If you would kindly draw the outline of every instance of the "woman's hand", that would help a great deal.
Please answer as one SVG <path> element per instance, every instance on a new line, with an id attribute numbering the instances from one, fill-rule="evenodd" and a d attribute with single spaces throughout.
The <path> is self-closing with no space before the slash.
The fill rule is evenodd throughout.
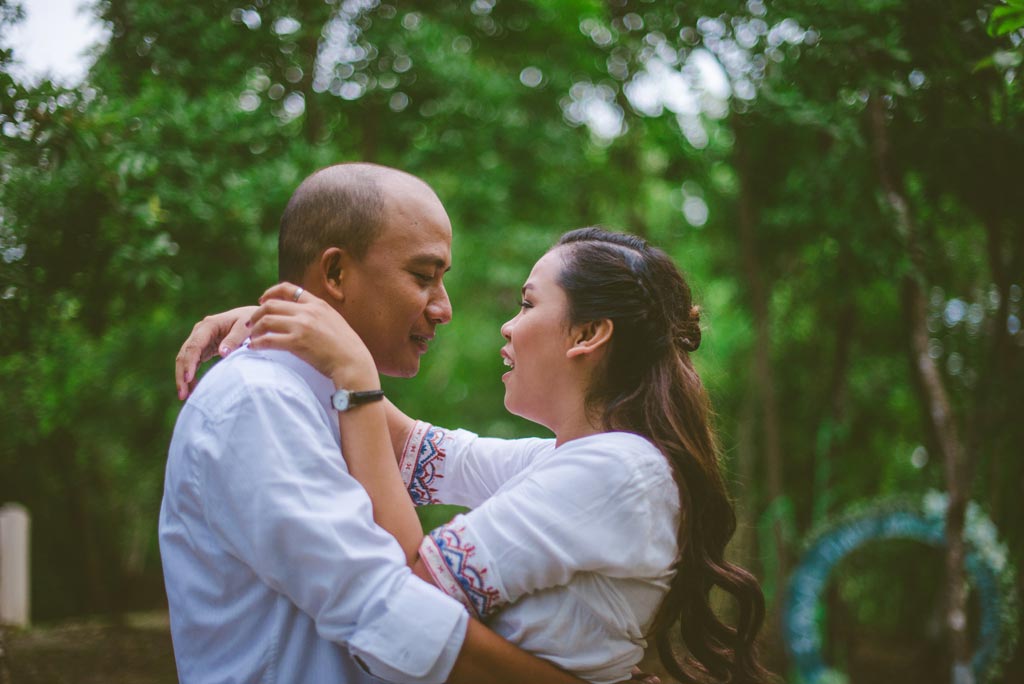
<path id="1" fill-rule="evenodd" d="M 336 386 L 364 390 L 379 388 L 379 378 L 372 356 L 358 335 L 338 312 L 328 303 L 305 291 L 296 299 L 297 286 L 289 283 L 280 283 L 268 289 L 260 299 L 261 305 L 251 317 L 250 347 L 254 349 L 276 349 L 289 351 L 303 359 L 323 374 L 333 379 Z"/>
<path id="2" fill-rule="evenodd" d="M 216 354 L 225 357 L 240 346 L 249 335 L 248 321 L 258 307 L 252 306 L 244 306 L 206 317 L 197 323 L 176 356 L 175 373 L 176 384 L 179 400 L 185 400 L 196 386 L 196 372 L 200 364 L 210 359 Z"/>

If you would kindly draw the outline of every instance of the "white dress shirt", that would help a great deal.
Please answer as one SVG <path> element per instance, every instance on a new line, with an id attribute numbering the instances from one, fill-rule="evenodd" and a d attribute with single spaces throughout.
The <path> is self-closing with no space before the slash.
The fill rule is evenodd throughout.
<path id="1" fill-rule="evenodd" d="M 329 405 L 333 382 L 290 353 L 241 349 L 211 369 L 179 414 L 170 449 L 158 529 L 178 674 L 182 682 L 377 683 L 367 671 L 390 681 L 435 684 L 445 681 L 462 645 L 469 617 L 462 605 L 412 575 L 398 542 L 373 522 L 371 503 L 363 488 L 349 475 L 341 454 L 337 415 Z"/>
<path id="2" fill-rule="evenodd" d="M 417 422 L 406 445 L 399 467 L 415 503 L 445 503 L 467 505 L 474 510 L 431 532 L 420 545 L 420 554 L 438 586 L 486 621 L 499 634 L 524 649 L 549 660 L 584 679 L 601 684 L 628 680 L 630 668 L 641 660 L 646 643 L 644 637 L 671 583 L 678 552 L 679 495 L 667 460 L 655 446 L 638 435 L 620 432 L 598 434 L 571 441 L 556 448 L 553 440 L 534 439 L 508 440 L 481 438 L 464 430 L 450 431 Z"/>

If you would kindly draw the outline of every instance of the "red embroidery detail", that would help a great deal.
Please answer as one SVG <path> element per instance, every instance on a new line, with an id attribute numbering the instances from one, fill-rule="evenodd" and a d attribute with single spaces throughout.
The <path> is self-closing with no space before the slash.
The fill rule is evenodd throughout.
<path id="1" fill-rule="evenodd" d="M 441 502 L 435 496 L 437 489 L 434 485 L 436 480 L 443 478 L 442 470 L 443 462 L 446 456 L 446 452 L 443 444 L 447 436 L 447 431 L 441 428 L 430 426 L 423 438 L 417 451 L 414 467 L 408 487 L 409 494 L 416 506 Z"/>
<path id="2" fill-rule="evenodd" d="M 447 571 L 455 580 L 469 601 L 472 608 L 479 617 L 485 617 L 506 603 L 498 589 L 489 583 L 487 578 L 488 570 L 475 562 L 476 547 L 467 541 L 464 526 L 445 525 L 431 532 L 430 536 L 446 566 Z"/>

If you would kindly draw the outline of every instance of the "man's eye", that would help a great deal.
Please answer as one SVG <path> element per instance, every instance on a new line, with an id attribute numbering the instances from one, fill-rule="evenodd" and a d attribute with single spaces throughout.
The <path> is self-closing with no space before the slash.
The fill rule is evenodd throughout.
<path id="1" fill-rule="evenodd" d="M 417 272 L 413 272 L 413 274 L 416 278 L 422 282 L 427 283 L 432 282 L 434 278 L 433 274 L 426 274 Z"/>

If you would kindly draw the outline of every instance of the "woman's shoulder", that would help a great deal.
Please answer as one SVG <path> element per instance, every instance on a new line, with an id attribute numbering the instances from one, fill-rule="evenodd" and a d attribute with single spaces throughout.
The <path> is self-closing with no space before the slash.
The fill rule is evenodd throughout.
<path id="1" fill-rule="evenodd" d="M 666 480 L 671 480 L 671 469 L 666 458 L 656 445 L 640 434 L 620 431 L 611 431 L 591 435 L 567 442 L 556 449 L 559 459 L 573 460 L 608 475 L 609 471 L 616 472 L 638 484 L 656 485 Z"/>
<path id="2" fill-rule="evenodd" d="M 604 432 L 573 440 L 560 445 L 546 462 L 553 469 L 550 474 L 572 490 L 572 498 L 592 501 L 601 510 L 600 519 L 625 515 L 624 520 L 633 520 L 623 529 L 633 529 L 643 518 L 671 520 L 679 508 L 679 495 L 668 459 L 654 443 L 639 434 L 624 432 Z"/>
<path id="3" fill-rule="evenodd" d="M 665 460 L 657 446 L 645 437 L 636 433 L 621 431 L 609 431 L 590 435 L 567 442 L 557 447 L 558 451 L 565 453 L 578 451 L 598 455 L 606 455 L 633 460 L 648 461 Z"/>

